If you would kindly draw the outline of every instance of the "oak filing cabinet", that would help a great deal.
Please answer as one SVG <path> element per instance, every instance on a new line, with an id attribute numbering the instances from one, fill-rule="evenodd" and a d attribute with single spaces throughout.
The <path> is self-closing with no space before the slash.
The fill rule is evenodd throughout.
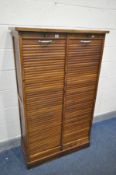
<path id="1" fill-rule="evenodd" d="M 90 140 L 90 134 L 94 109 L 98 81 L 104 44 L 105 35 L 108 31 L 73 30 L 53 29 L 22 28 L 21 28 L 11 28 L 12 32 L 14 47 L 15 62 L 16 68 L 17 82 L 20 117 L 21 127 L 22 143 L 27 165 L 31 166 L 57 156 L 89 146 Z"/>

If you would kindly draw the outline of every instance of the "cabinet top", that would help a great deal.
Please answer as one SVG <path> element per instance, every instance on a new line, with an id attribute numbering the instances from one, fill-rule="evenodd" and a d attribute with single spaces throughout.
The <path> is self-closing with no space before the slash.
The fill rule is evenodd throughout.
<path id="1" fill-rule="evenodd" d="M 109 31 L 99 30 L 84 30 L 78 29 L 80 30 L 74 29 L 60 29 L 56 28 L 58 29 L 48 28 L 29 28 L 17 27 L 13 27 L 15 28 L 10 28 L 11 31 L 26 32 L 52 32 L 56 33 L 54 32 L 63 33 L 91 33 L 102 34 L 109 33 Z"/>

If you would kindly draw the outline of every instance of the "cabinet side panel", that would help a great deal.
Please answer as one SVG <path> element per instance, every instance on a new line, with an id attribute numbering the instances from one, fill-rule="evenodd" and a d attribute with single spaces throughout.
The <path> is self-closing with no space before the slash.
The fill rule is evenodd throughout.
<path id="1" fill-rule="evenodd" d="M 22 83 L 22 79 L 21 64 L 20 56 L 19 41 L 19 36 L 17 35 L 18 36 L 13 36 L 13 42 L 14 52 L 15 62 L 16 74 L 17 84 L 18 96 L 20 97 L 21 101 L 23 100 L 23 96 Z"/>
<path id="2" fill-rule="evenodd" d="M 26 126 L 25 112 L 24 107 L 24 96 L 23 81 L 22 74 L 23 70 L 22 69 L 21 54 L 20 52 L 21 48 L 21 42 L 20 44 L 21 38 L 18 34 L 19 33 L 15 33 L 14 37 L 13 35 L 13 40 L 14 56 L 15 63 L 16 73 L 17 86 L 18 96 L 19 112 L 20 116 L 20 120 L 21 134 L 21 140 L 23 147 L 25 155 L 26 155 L 27 149 L 27 141 Z"/>

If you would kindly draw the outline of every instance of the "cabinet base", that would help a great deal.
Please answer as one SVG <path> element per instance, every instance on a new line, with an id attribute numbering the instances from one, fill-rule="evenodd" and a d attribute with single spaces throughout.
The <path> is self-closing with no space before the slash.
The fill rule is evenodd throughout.
<path id="1" fill-rule="evenodd" d="M 51 160 L 54 159 L 58 158 L 59 157 L 63 156 L 72 152 L 78 151 L 78 150 L 89 147 L 90 146 L 90 142 L 87 143 L 82 145 L 74 148 L 69 148 L 71 149 L 61 151 L 54 154 L 48 157 L 46 157 L 40 160 L 36 160 L 29 162 L 27 162 L 27 167 L 30 168 L 35 167 L 33 166 L 39 165 L 46 162 Z"/>

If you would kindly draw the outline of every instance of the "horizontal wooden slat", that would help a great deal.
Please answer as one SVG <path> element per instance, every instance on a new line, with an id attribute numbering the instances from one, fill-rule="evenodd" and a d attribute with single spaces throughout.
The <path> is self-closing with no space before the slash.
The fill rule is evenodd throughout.
<path id="1" fill-rule="evenodd" d="M 35 124 L 35 128 L 30 125 L 29 126 L 29 131 L 30 139 L 29 143 L 32 143 L 33 140 L 38 140 L 38 142 L 40 138 L 40 141 L 44 141 L 44 138 L 48 138 L 48 139 L 52 138 L 51 136 L 56 134 L 57 136 L 57 132 L 59 134 L 61 132 L 60 127 L 61 127 L 61 123 L 53 123 L 51 124 L 50 122 L 48 126 L 46 125 L 47 126 L 42 125 L 38 125 L 38 127 L 37 129 Z M 32 123 L 33 125 L 33 122 Z"/>
<path id="2" fill-rule="evenodd" d="M 90 114 L 90 110 L 89 112 L 87 111 L 86 110 L 84 114 L 84 111 L 82 114 L 78 113 L 74 113 L 76 114 L 72 116 L 66 119 L 66 121 L 64 118 L 64 123 L 65 125 L 70 124 L 74 122 L 75 123 L 76 122 L 83 121 L 87 119 L 88 121 L 91 117 Z"/>
<path id="3" fill-rule="evenodd" d="M 41 84 L 36 87 L 33 88 L 33 86 L 30 86 L 31 84 L 28 86 L 30 87 L 25 88 L 25 93 L 29 95 L 32 95 L 34 93 L 38 93 L 39 95 L 42 91 L 46 90 L 44 91 L 51 91 L 49 92 L 53 91 L 56 86 L 57 86 L 58 91 L 62 90 L 60 91 L 62 91 L 63 88 L 62 83 L 57 82 L 57 83 L 52 84 L 48 83 L 50 84 L 47 83 L 47 86 L 44 82 L 45 86 L 42 84 L 41 86 Z M 47 94 L 44 94 L 45 97 Z"/>
<path id="4" fill-rule="evenodd" d="M 56 106 L 52 106 L 52 109 L 51 107 L 47 108 L 49 107 L 41 109 L 39 109 L 39 108 L 35 110 L 32 111 L 31 109 L 28 110 L 27 115 L 27 116 L 31 116 L 36 115 L 41 116 L 42 113 L 44 116 L 44 112 L 45 114 L 50 112 L 54 112 L 54 114 L 55 116 L 55 113 L 60 112 L 61 112 L 62 106 L 63 105 L 58 105 Z"/>
<path id="5" fill-rule="evenodd" d="M 88 137 L 89 127 L 87 128 L 83 127 L 85 128 L 82 129 L 77 132 L 74 131 L 74 132 L 67 134 L 64 135 L 64 144 L 68 143 L 72 141 L 75 141 L 81 139 L 85 137 Z M 81 126 L 81 128 L 82 128 L 82 127 Z"/>
<path id="6" fill-rule="evenodd" d="M 61 118 L 58 116 L 61 116 L 62 111 L 61 110 L 56 112 L 58 113 L 56 115 L 55 112 L 57 111 L 52 110 L 54 111 L 50 111 L 47 113 L 41 113 L 32 115 L 28 115 L 27 120 L 31 127 L 33 124 L 33 126 L 37 126 L 36 129 L 38 126 L 42 126 L 46 127 L 46 123 L 50 122 L 48 123 L 51 124 L 56 124 L 61 123 Z M 47 126 L 49 126 L 48 124 Z"/>
<path id="7" fill-rule="evenodd" d="M 57 147 L 45 150 L 40 152 L 40 151 L 37 152 L 36 150 L 36 152 L 29 155 L 29 160 L 33 162 L 33 161 L 38 160 L 44 160 L 46 158 L 50 157 L 50 156 L 55 154 L 60 153 L 61 149 L 61 146 L 59 146 Z"/>
<path id="8" fill-rule="evenodd" d="M 62 125 L 55 125 L 53 126 L 54 125 L 47 127 L 38 127 L 38 129 L 34 131 L 31 130 L 31 132 L 29 132 L 30 139 L 29 140 L 29 148 L 31 153 L 34 154 L 34 151 L 39 152 L 46 150 L 47 149 L 45 148 L 50 149 L 54 147 L 60 146 L 60 142 L 61 128 L 60 130 L 61 126 Z"/>
<path id="9" fill-rule="evenodd" d="M 83 145 L 89 143 L 89 138 L 87 135 L 86 137 L 82 137 L 82 138 L 74 141 L 68 142 L 63 145 L 63 149 L 65 150 L 69 150 L 73 148 L 73 149 Z"/>
<path id="10" fill-rule="evenodd" d="M 23 39 L 22 43 L 23 43 L 23 48 L 25 45 L 30 45 L 31 46 L 33 43 L 34 45 L 38 45 L 38 46 L 47 45 L 49 47 L 49 46 L 55 46 L 55 45 L 60 44 L 60 45 L 65 43 L 65 39 L 60 39 L 61 40 L 53 39 L 51 42 L 46 44 L 46 43 L 44 43 L 43 44 L 39 42 L 39 40 L 38 39 L 32 38 L 32 39 L 29 38 L 29 39 L 27 39 L 25 38 Z M 45 41 L 48 40 L 46 38 L 41 39 L 40 41 Z M 49 40 L 49 39 L 48 39 Z"/>
<path id="11" fill-rule="evenodd" d="M 67 135 L 75 132 L 76 133 L 82 129 L 82 128 L 86 128 L 90 126 L 90 118 L 86 117 L 88 118 L 83 118 L 79 120 L 75 121 L 77 120 L 73 121 L 71 121 L 67 123 L 65 123 L 64 135 L 66 136 Z"/>
<path id="12" fill-rule="evenodd" d="M 59 105 L 62 104 L 62 97 L 58 99 L 55 99 L 57 98 L 50 100 L 41 100 L 41 99 L 40 97 L 39 101 L 35 101 L 31 102 L 32 101 L 27 101 L 26 104 L 27 109 L 30 109 L 31 106 L 31 110 L 32 110 L 36 109 L 34 110 L 38 109 L 42 108 L 40 109 L 47 107 L 47 108 L 53 106 Z"/>

